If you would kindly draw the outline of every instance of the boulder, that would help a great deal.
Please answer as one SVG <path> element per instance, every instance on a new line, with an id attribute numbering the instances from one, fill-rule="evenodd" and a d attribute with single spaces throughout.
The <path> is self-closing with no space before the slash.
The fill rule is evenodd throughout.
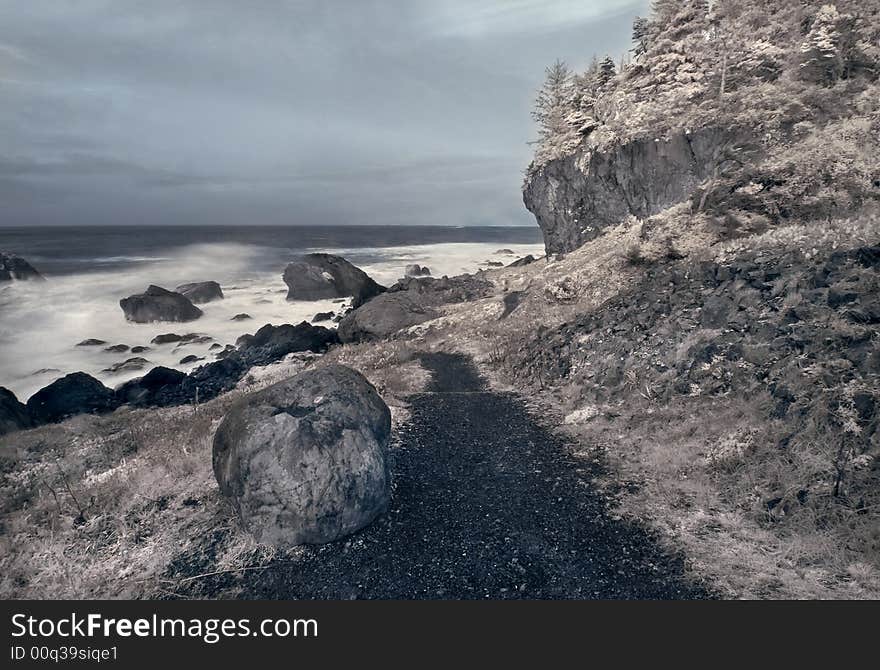
<path id="1" fill-rule="evenodd" d="M 114 353 L 124 353 L 128 351 L 130 347 L 124 344 L 113 345 L 108 347 L 104 349 L 105 352 Z"/>
<path id="2" fill-rule="evenodd" d="M 130 349 L 131 353 L 136 354 L 143 353 L 151 351 L 151 348 L 146 346 L 138 345 L 140 346 L 135 346 Z"/>
<path id="3" fill-rule="evenodd" d="M 43 280 L 44 278 L 33 266 L 21 257 L 11 253 L 0 251 L 0 281 L 27 280 Z"/>
<path id="4" fill-rule="evenodd" d="M 365 527 L 386 510 L 391 496 L 387 454 L 391 423 L 389 409 L 369 382 L 360 373 L 337 364 L 308 371 L 237 401 L 221 422 L 213 441 L 213 470 L 223 495 L 231 501 L 244 527 L 261 543 L 280 547 L 331 542 Z"/>
<path id="5" fill-rule="evenodd" d="M 424 266 L 421 266 L 417 264 L 406 265 L 405 274 L 406 277 L 422 277 L 431 275 L 430 269 Z"/>
<path id="6" fill-rule="evenodd" d="M 107 344 L 107 342 L 103 340 L 91 338 L 79 342 L 76 346 L 80 347 L 84 347 L 101 346 Z"/>
<path id="7" fill-rule="evenodd" d="M 36 424 L 42 424 L 60 421 L 70 416 L 86 413 L 98 413 L 111 411 L 118 406 L 113 391 L 91 376 L 82 372 L 76 372 L 57 380 L 48 386 L 36 392 L 27 402 L 27 409 Z"/>
<path id="8" fill-rule="evenodd" d="M 31 427 L 32 423 L 31 417 L 25 405 L 19 401 L 13 393 L 4 387 L 0 387 L 0 435 Z"/>
<path id="9" fill-rule="evenodd" d="M 171 333 L 161 334 L 153 338 L 151 341 L 152 344 L 160 345 L 170 343 L 180 342 L 183 338 L 183 336 L 177 334 Z"/>
<path id="10" fill-rule="evenodd" d="M 535 262 L 536 258 L 531 254 L 512 262 L 507 267 L 523 267 L 531 264 Z"/>
<path id="11" fill-rule="evenodd" d="M 116 399 L 120 403 L 143 407 L 160 404 L 159 398 L 178 388 L 186 377 L 183 372 L 160 366 L 152 369 L 143 377 L 126 382 L 117 388 L 115 392 Z"/>
<path id="12" fill-rule="evenodd" d="M 103 370 L 103 372 L 114 374 L 125 372 L 138 371 L 143 369 L 150 363 L 147 359 L 140 357 L 134 357 L 121 362 L 119 362 Z"/>
<path id="13" fill-rule="evenodd" d="M 204 357 L 200 357 L 195 355 L 188 355 L 181 359 L 179 362 L 180 365 L 188 365 L 200 361 L 204 360 Z"/>
<path id="14" fill-rule="evenodd" d="M 287 300 L 318 300 L 353 296 L 353 306 L 357 307 L 383 292 L 385 288 L 376 283 L 364 272 L 341 257 L 323 253 L 313 253 L 289 264 L 283 273 L 283 279 L 288 287 Z"/>
<path id="15" fill-rule="evenodd" d="M 406 278 L 399 281 L 388 289 L 388 293 L 406 292 L 417 302 L 425 306 L 438 306 L 444 304 L 467 302 L 492 295 L 494 287 L 491 282 L 478 276 L 468 274 L 454 277 L 430 278 Z"/>
<path id="16" fill-rule="evenodd" d="M 235 322 L 239 322 L 247 320 L 251 320 L 253 318 L 249 314 L 245 313 L 241 313 L 232 317 L 230 320 Z"/>
<path id="17" fill-rule="evenodd" d="M 127 320 L 138 323 L 146 323 L 159 321 L 184 322 L 195 320 L 202 316 L 202 311 L 193 305 L 189 299 L 179 293 L 172 292 L 158 286 L 150 285 L 145 293 L 131 296 L 120 300 L 120 305 Z"/>
<path id="18" fill-rule="evenodd" d="M 380 340 L 402 329 L 436 318 L 438 314 L 432 309 L 421 304 L 404 292 L 387 293 L 374 299 L 346 315 L 339 324 L 337 332 L 341 341 L 345 343 Z"/>
<path id="19" fill-rule="evenodd" d="M 322 322 L 332 320 L 334 316 L 334 312 L 320 312 L 315 315 L 312 320 L 314 322 Z"/>
<path id="20" fill-rule="evenodd" d="M 175 292 L 184 296 L 194 304 L 202 304 L 217 300 L 222 300 L 224 296 L 219 283 L 212 281 L 207 281 L 203 282 L 189 283 L 176 287 Z"/>
<path id="21" fill-rule="evenodd" d="M 296 325 L 285 324 L 278 326 L 268 324 L 259 329 L 254 335 L 243 335 L 235 342 L 248 365 L 263 365 L 274 362 L 291 353 L 309 351 L 320 353 L 326 350 L 329 346 L 338 342 L 335 331 L 303 321 Z"/>

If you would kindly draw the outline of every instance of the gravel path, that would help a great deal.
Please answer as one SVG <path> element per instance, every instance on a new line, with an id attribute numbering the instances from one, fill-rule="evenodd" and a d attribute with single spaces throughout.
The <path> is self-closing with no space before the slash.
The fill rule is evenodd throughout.
<path id="1" fill-rule="evenodd" d="M 384 517 L 349 539 L 306 549 L 303 555 L 265 570 L 203 580 L 194 596 L 303 599 L 522 598 L 705 598 L 708 592 L 683 577 L 681 561 L 663 553 L 644 529 L 613 517 L 589 482 L 599 471 L 569 456 L 563 442 L 533 421 L 515 394 L 489 392 L 472 363 L 466 357 L 442 354 L 423 355 L 422 362 L 434 375 L 428 392 L 410 397 L 412 419 L 401 432 L 392 465 L 394 488 L 391 510 Z"/>

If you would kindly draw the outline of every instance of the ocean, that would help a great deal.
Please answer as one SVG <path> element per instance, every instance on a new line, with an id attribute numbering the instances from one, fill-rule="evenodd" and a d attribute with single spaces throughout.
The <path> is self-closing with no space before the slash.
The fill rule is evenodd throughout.
<path id="1" fill-rule="evenodd" d="M 339 311 L 340 305 L 331 301 L 288 302 L 281 275 L 288 262 L 305 253 L 320 251 L 341 255 L 363 269 L 378 282 L 389 286 L 403 276 L 405 266 L 412 263 L 428 266 L 434 276 L 454 275 L 489 267 L 488 263 L 509 262 L 526 254 L 543 255 L 543 245 L 538 227 L 316 226 L 267 227 L 263 226 L 172 226 L 118 227 L 0 228 L 0 249 L 23 256 L 47 278 L 46 282 L 0 283 L 0 385 L 10 389 L 23 401 L 39 389 L 70 372 L 83 370 L 112 388 L 159 364 L 187 371 L 214 359 L 210 344 L 231 345 L 241 334 L 252 333 L 265 324 L 297 323 L 311 318 L 318 312 Z M 118 300 L 155 284 L 172 290 L 182 283 L 211 280 L 221 283 L 225 299 L 199 306 L 205 315 L 191 323 L 132 324 L 125 320 Z M 211 342 L 179 346 L 150 344 L 155 335 L 171 332 L 181 334 L 197 333 L 211 337 Z M 110 373 L 110 367 L 135 356 L 148 359 L 143 370 Z M 143 353 L 105 351 L 113 345 L 150 347 Z M 91 338 L 107 342 L 101 347 L 77 347 L 78 343 Z M 183 365 L 179 362 L 190 354 L 203 360 Z M 242 322 L 230 320 L 237 314 L 248 314 L 253 318 Z M 498 254 L 504 248 L 514 254 Z"/>

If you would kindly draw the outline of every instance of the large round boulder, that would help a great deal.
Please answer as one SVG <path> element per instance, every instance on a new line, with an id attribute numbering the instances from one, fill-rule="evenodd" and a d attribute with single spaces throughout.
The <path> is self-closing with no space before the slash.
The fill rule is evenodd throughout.
<path id="1" fill-rule="evenodd" d="M 244 527 L 260 542 L 279 547 L 330 542 L 365 527 L 387 508 L 391 492 L 386 452 L 390 434 L 390 411 L 372 385 L 359 373 L 347 367 L 333 365 L 310 370 L 237 401 L 218 427 L 213 444 L 213 469 L 222 493 L 231 500 Z"/>
<path id="2" fill-rule="evenodd" d="M 353 297 L 353 306 L 357 307 L 383 292 L 385 288 L 379 285 L 364 272 L 343 258 L 325 253 L 312 253 L 304 256 L 300 259 L 289 264 L 283 273 L 283 279 L 288 287 L 287 300 L 316 300 L 349 297 Z"/>
<path id="3" fill-rule="evenodd" d="M 172 292 L 158 286 L 150 285 L 146 292 L 128 297 L 120 300 L 120 305 L 124 312 L 127 320 L 138 323 L 145 323 L 161 321 L 178 322 L 186 322 L 195 320 L 202 316 L 202 311 L 193 305 L 189 299 L 180 293 Z"/>
<path id="4" fill-rule="evenodd" d="M 341 341 L 345 343 L 381 340 L 402 329 L 436 318 L 438 314 L 432 309 L 424 305 L 405 292 L 383 294 L 346 315 L 339 324 L 337 331 Z"/>
<path id="5" fill-rule="evenodd" d="M 40 280 L 44 279 L 38 271 L 24 259 L 17 255 L 6 252 L 0 251 L 0 281 L 25 280 Z"/>
<path id="6" fill-rule="evenodd" d="M 59 379 L 35 393 L 27 402 L 27 409 L 35 424 L 53 423 L 78 414 L 108 412 L 119 406 L 113 391 L 91 376 L 82 372 L 76 372 Z"/>
<path id="7" fill-rule="evenodd" d="M 21 403 L 11 391 L 3 387 L 0 387 L 0 435 L 30 427 L 32 422 L 30 415 L 25 405 Z"/>
<path id="8" fill-rule="evenodd" d="M 194 304 L 202 304 L 217 300 L 223 299 L 224 297 L 221 287 L 216 281 L 206 281 L 200 282 L 184 284 L 176 288 L 175 292 L 184 296 Z"/>

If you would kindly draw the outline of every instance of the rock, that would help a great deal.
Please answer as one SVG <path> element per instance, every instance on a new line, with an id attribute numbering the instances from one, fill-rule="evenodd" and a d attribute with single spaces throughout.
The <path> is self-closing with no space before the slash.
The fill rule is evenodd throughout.
<path id="1" fill-rule="evenodd" d="M 399 281 L 387 290 L 391 293 L 406 292 L 417 302 L 424 306 L 435 306 L 472 301 L 492 295 L 494 287 L 490 281 L 473 275 L 462 275 L 457 277 L 427 278 L 406 278 Z"/>
<path id="2" fill-rule="evenodd" d="M 252 318 L 249 314 L 245 313 L 240 313 L 231 318 L 230 320 L 235 322 L 239 322 L 247 320 L 251 320 Z"/>
<path id="3" fill-rule="evenodd" d="M 144 369 L 149 363 L 149 361 L 141 357 L 135 357 L 115 364 L 103 370 L 105 372 L 115 374 L 123 372 L 138 371 Z"/>
<path id="4" fill-rule="evenodd" d="M 357 307 L 385 291 L 384 287 L 380 286 L 361 270 L 342 258 L 324 253 L 313 253 L 289 264 L 283 273 L 283 278 L 288 287 L 287 300 L 311 300 L 328 299 L 353 296 L 353 306 Z"/>
<path id="5" fill-rule="evenodd" d="M 182 340 L 182 336 L 172 333 L 166 334 L 161 334 L 153 338 L 151 341 L 152 344 L 160 345 L 170 343 L 179 342 Z"/>
<path id="6" fill-rule="evenodd" d="M 421 304 L 405 292 L 385 293 L 345 316 L 339 324 L 337 332 L 341 341 L 345 343 L 377 340 L 382 339 L 402 329 L 436 318 L 438 314 L 432 309 Z"/>
<path id="7" fill-rule="evenodd" d="M 131 353 L 137 354 L 151 351 L 151 348 L 146 346 L 136 346 L 131 348 Z"/>
<path id="8" fill-rule="evenodd" d="M 542 231 L 548 256 L 572 251 L 598 236 L 607 228 L 618 224 L 633 216 L 643 220 L 677 203 L 686 201 L 711 173 L 719 147 L 736 140 L 727 129 L 707 128 L 698 132 L 673 134 L 667 141 L 656 142 L 651 137 L 615 145 L 605 152 L 588 147 L 532 168 L 527 175 L 523 189 L 523 200 L 526 208 L 534 214 Z"/>
<path id="9" fill-rule="evenodd" d="M 330 542 L 365 527 L 387 509 L 390 497 L 390 481 L 386 454 L 390 433 L 390 412 L 374 388 L 361 374 L 343 366 L 333 365 L 308 371 L 237 401 L 222 421 L 213 442 L 213 469 L 221 491 L 232 503 L 243 525 L 259 542 L 279 547 Z"/>
<path id="10" fill-rule="evenodd" d="M 32 376 L 37 376 L 41 375 L 50 374 L 60 373 L 60 370 L 56 368 L 42 368 L 31 373 Z"/>
<path id="11" fill-rule="evenodd" d="M 209 348 L 210 351 L 213 351 L 224 348 L 218 343 L 213 343 Z"/>
<path id="12" fill-rule="evenodd" d="M 160 321 L 185 322 L 197 319 L 202 316 L 202 311 L 193 305 L 189 299 L 182 295 L 151 284 L 145 293 L 132 296 L 120 300 L 120 305 L 124 312 L 127 320 L 138 323 L 146 323 Z"/>
<path id="13" fill-rule="evenodd" d="M 87 339 L 80 342 L 75 346 L 80 347 L 84 347 L 101 346 L 107 344 L 107 342 L 103 340 L 97 339 Z"/>
<path id="14" fill-rule="evenodd" d="M 332 320 L 334 316 L 334 312 L 322 312 L 318 313 L 313 317 L 312 322 L 320 322 Z"/>
<path id="15" fill-rule="evenodd" d="M 204 282 L 189 283 L 176 287 L 175 292 L 184 296 L 194 304 L 202 304 L 223 299 L 224 297 L 221 287 L 216 281 L 206 281 Z"/>
<path id="16" fill-rule="evenodd" d="M 11 253 L 0 251 L 0 281 L 27 280 L 43 280 L 44 278 L 33 266 L 21 257 Z"/>
<path id="17" fill-rule="evenodd" d="M 3 387 L 0 387 L 0 435 L 28 428 L 32 426 L 32 422 L 31 417 L 27 408 L 23 403 L 19 402 L 14 393 Z"/>
<path id="18" fill-rule="evenodd" d="M 53 423 L 74 415 L 86 413 L 98 413 L 111 411 L 118 406 L 113 391 L 105 386 L 99 381 L 86 373 L 76 372 L 63 377 L 35 393 L 27 402 L 27 409 L 36 424 Z"/>
<path id="19" fill-rule="evenodd" d="M 504 265 L 505 264 L 499 261 L 486 261 L 485 264 L 489 267 L 497 268 L 498 267 L 503 267 Z"/>
<path id="20" fill-rule="evenodd" d="M 304 321 L 297 325 L 286 324 L 278 326 L 268 324 L 259 329 L 254 335 L 243 335 L 235 342 L 248 365 L 264 365 L 278 360 L 291 353 L 309 351 L 320 353 L 339 341 L 335 331 L 319 326 L 314 326 Z"/>
<path id="21" fill-rule="evenodd" d="M 526 294 L 520 291 L 514 291 L 505 295 L 503 299 L 504 309 L 498 320 L 504 319 L 508 316 L 520 305 L 522 300 Z"/>
<path id="22" fill-rule="evenodd" d="M 523 267 L 533 263 L 537 260 L 533 255 L 528 255 L 524 257 L 510 263 L 507 267 Z"/>
<path id="23" fill-rule="evenodd" d="M 496 255 L 514 255 L 514 253 L 511 249 L 505 248 L 504 249 L 500 249 L 495 252 Z"/>
<path id="24" fill-rule="evenodd" d="M 205 360 L 204 357 L 199 357 L 195 355 L 188 355 L 179 361 L 179 365 L 186 365 L 200 361 Z"/>
<path id="25" fill-rule="evenodd" d="M 416 264 L 406 265 L 405 272 L 405 277 L 419 277 L 430 276 L 431 272 L 429 268 Z"/>
<path id="26" fill-rule="evenodd" d="M 116 344 L 118 345 L 113 345 L 104 349 L 105 352 L 116 353 L 124 353 L 129 351 L 129 346 L 124 344 Z"/>
<path id="27" fill-rule="evenodd" d="M 190 334 L 192 335 L 183 336 L 179 342 L 179 347 L 183 347 L 189 345 L 195 345 L 213 342 L 213 338 L 207 335 Z"/>
<path id="28" fill-rule="evenodd" d="M 164 393 L 178 389 L 186 376 L 183 372 L 160 366 L 152 369 L 143 377 L 126 382 L 116 389 L 115 395 L 119 403 L 145 407 L 160 404 L 158 398 Z"/>

